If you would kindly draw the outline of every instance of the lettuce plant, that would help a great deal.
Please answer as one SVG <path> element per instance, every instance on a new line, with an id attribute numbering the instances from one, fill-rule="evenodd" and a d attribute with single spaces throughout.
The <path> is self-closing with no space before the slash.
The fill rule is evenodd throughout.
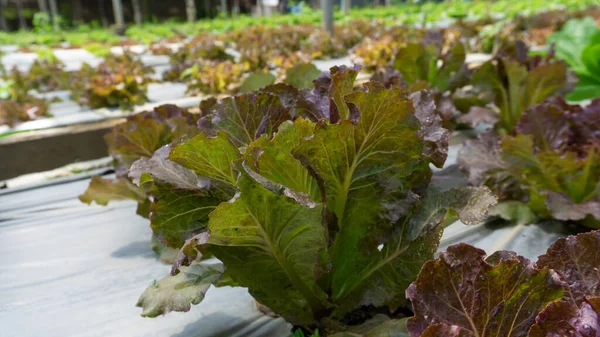
<path id="1" fill-rule="evenodd" d="M 169 81 L 179 81 L 183 72 L 194 65 L 203 61 L 225 61 L 234 59 L 231 55 L 227 54 L 225 43 L 216 36 L 211 34 L 202 33 L 195 36 L 189 41 L 184 44 L 174 53 L 169 52 L 167 53 L 170 57 L 170 62 L 171 68 L 163 74 L 163 79 Z M 168 52 L 171 50 L 167 48 Z"/>
<path id="2" fill-rule="evenodd" d="M 133 55 L 128 53 L 118 56 L 110 56 L 102 63 L 95 68 L 86 64 L 75 74 L 71 92 L 75 100 L 80 104 L 88 106 L 92 108 L 111 107 L 119 107 L 122 109 L 130 109 L 135 105 L 141 104 L 148 101 L 147 94 L 147 87 L 151 80 L 147 75 L 152 74 L 154 70 L 150 67 L 144 66 L 142 62 Z"/>
<path id="3" fill-rule="evenodd" d="M 447 52 L 442 54 L 438 46 L 432 44 L 410 43 L 398 51 L 393 62 L 393 67 L 402 74 L 402 79 L 409 85 L 418 85 L 419 81 L 426 87 L 441 93 L 448 91 L 452 91 L 457 88 L 463 86 L 468 78 L 465 73 L 464 65 L 466 54 L 465 49 L 462 43 L 455 43 Z"/>
<path id="4" fill-rule="evenodd" d="M 514 135 L 499 137 L 492 131 L 480 135 L 478 139 L 467 141 L 459 153 L 458 162 L 468 172 L 469 180 L 474 185 L 486 184 L 505 202 L 493 212 L 506 219 L 524 223 L 533 221 L 537 218 L 548 218 L 565 221 L 577 221 L 587 226 L 597 228 L 600 220 L 600 166 L 598 161 L 600 138 L 598 121 L 600 121 L 600 100 L 596 100 L 584 108 L 578 105 L 569 105 L 560 97 L 554 97 L 527 110 L 516 125 Z"/>
<path id="5" fill-rule="evenodd" d="M 569 66 L 577 75 L 579 79 L 574 89 L 566 98 L 573 101 L 578 101 L 597 97 L 600 89 L 600 59 L 598 55 L 600 51 L 600 31 L 594 21 L 590 16 L 580 20 L 576 19 L 569 20 L 562 28 L 559 32 L 553 33 L 548 39 L 548 43 L 553 43 L 556 49 L 556 55 L 565 61 Z"/>
<path id="6" fill-rule="evenodd" d="M 511 134 L 526 109 L 546 99 L 567 89 L 567 70 L 564 62 L 552 60 L 552 52 L 547 58 L 535 57 L 527 57 L 527 50 L 522 43 L 518 43 L 514 46 L 516 55 L 511 56 L 501 53 L 494 59 L 485 63 L 473 73 L 472 84 L 478 88 L 493 95 L 493 107 L 485 109 L 481 108 L 472 109 L 458 121 L 470 123 L 474 126 L 480 121 L 484 121 L 493 124 L 497 123 L 497 127 Z"/>
<path id="7" fill-rule="evenodd" d="M 450 121 L 454 116 L 457 110 L 454 103 L 453 94 L 456 90 L 468 84 L 470 73 L 465 64 L 465 49 L 462 43 L 457 42 L 449 46 L 447 51 L 443 53 L 441 49 L 444 41 L 444 34 L 432 32 L 426 36 L 421 43 L 410 43 L 399 49 L 393 62 L 393 67 L 377 70 L 372 79 L 382 82 L 385 86 L 399 86 L 405 88 L 409 91 L 417 91 L 423 89 L 429 89 L 433 96 L 438 110 L 444 121 L 444 126 L 451 127 Z"/>
<path id="8" fill-rule="evenodd" d="M 0 81 L 0 125 L 7 125 L 12 126 L 18 123 L 39 118 L 40 117 L 48 116 L 48 103 L 46 100 L 37 98 L 29 93 L 29 88 L 25 78 L 22 73 L 14 70 L 10 79 L 5 81 Z"/>
<path id="9" fill-rule="evenodd" d="M 546 336 L 598 336 L 600 332 L 600 294 L 598 270 L 600 263 L 597 252 L 600 241 L 600 231 L 596 231 L 557 240 L 535 264 L 511 251 L 499 251 L 487 257 L 484 251 L 465 244 L 453 245 L 436 260 L 427 262 L 414 283 L 405 291 L 412 304 L 415 316 L 407 321 L 407 329 L 410 336 L 486 337 L 493 336 L 537 337 Z"/>
<path id="10" fill-rule="evenodd" d="M 31 96 L 28 96 L 21 101 L 10 99 L 0 99 L 0 125 L 4 125 L 13 126 L 18 123 L 36 119 L 40 117 L 49 116 L 48 111 L 47 104 L 45 100 L 35 98 Z"/>
<path id="11" fill-rule="evenodd" d="M 301 90 L 282 84 L 266 87 L 261 91 L 225 99 L 217 104 L 199 122 L 203 133 L 172 148 L 168 159 L 195 173 L 198 178 L 207 180 L 207 186 L 234 189 L 235 196 L 210 210 L 207 225 L 189 224 L 187 239 L 173 268 L 172 275 L 153 283 L 141 296 L 138 303 L 143 309 L 142 315 L 154 317 L 172 311 L 188 311 L 191 304 L 199 304 L 210 285 L 235 285 L 247 287 L 256 300 L 293 324 L 325 334 L 344 331 L 356 323 L 350 318 L 361 314 L 365 307 L 375 307 L 393 317 L 398 317 L 397 309 L 406 306 L 405 289 L 414 279 L 422 264 L 432 257 L 438 245 L 446 212 L 452 210 L 466 223 L 482 221 L 487 209 L 497 199 L 485 188 L 445 188 L 432 180 L 431 164 L 442 167 L 447 154 L 448 131 L 443 129 L 432 99 L 426 92 L 417 92 L 410 95 L 398 88 L 387 89 L 378 83 L 368 82 L 361 91 L 352 91 L 357 68 L 335 67 L 314 81 L 315 88 Z M 198 260 L 206 252 L 215 255 L 224 265 Z M 164 210 L 174 212 L 179 204 L 173 201 Z M 206 207 L 198 198 L 194 210 Z M 166 222 L 163 231 L 178 230 Z M 203 186 L 197 193 L 207 193 Z"/>
<path id="12" fill-rule="evenodd" d="M 64 66 L 58 59 L 51 59 L 47 60 L 35 60 L 28 71 L 24 73 L 15 68 L 10 72 L 10 78 L 14 81 L 15 85 L 22 85 L 25 92 L 33 88 L 39 92 L 48 92 L 58 90 L 67 89 L 69 84 L 70 74 L 64 70 Z"/>
<path id="13" fill-rule="evenodd" d="M 244 63 L 237 63 L 230 61 L 200 61 L 184 71 L 180 77 L 187 83 L 187 94 L 210 94 L 233 93 L 237 91 L 242 81 L 244 75 L 250 69 L 248 64 Z"/>

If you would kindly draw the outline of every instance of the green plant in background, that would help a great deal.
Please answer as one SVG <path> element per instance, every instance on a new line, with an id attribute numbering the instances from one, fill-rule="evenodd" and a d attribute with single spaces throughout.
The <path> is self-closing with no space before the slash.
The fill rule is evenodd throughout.
<path id="1" fill-rule="evenodd" d="M 100 43 L 88 43 L 84 45 L 83 46 L 83 50 L 84 49 L 95 55 L 99 57 L 107 57 L 111 55 L 110 46 Z"/>
<path id="2" fill-rule="evenodd" d="M 52 25 L 52 21 L 50 17 L 47 13 L 43 12 L 36 12 L 33 17 L 32 23 L 34 32 L 43 33 L 45 33 L 52 32 L 53 28 Z"/>
<path id="3" fill-rule="evenodd" d="M 465 84 L 467 77 L 462 76 L 461 70 L 463 70 L 466 54 L 464 46 L 460 43 L 456 43 L 449 49 L 447 53 L 441 54 L 440 47 L 430 44 L 410 43 L 398 51 L 393 62 L 393 67 L 400 72 L 404 81 L 410 86 L 419 86 L 432 89 L 437 92 L 442 93 L 456 88 Z"/>
<path id="4" fill-rule="evenodd" d="M 575 19 L 569 20 L 560 31 L 552 34 L 548 39 L 548 43 L 554 44 L 556 52 L 556 56 L 564 60 L 568 65 L 577 75 L 579 80 L 573 91 L 567 95 L 567 99 L 574 101 L 578 101 L 597 97 L 600 92 L 600 30 L 592 18 L 587 17 L 579 20 Z"/>
<path id="5" fill-rule="evenodd" d="M 227 61 L 220 62 L 210 61 L 200 61 L 181 73 L 181 78 L 187 85 L 187 93 L 192 94 L 209 94 L 232 93 L 237 91 L 244 74 L 248 71 L 249 65 L 246 63 Z"/>
<path id="6" fill-rule="evenodd" d="M 49 53 L 45 50 L 43 50 L 44 56 L 39 58 L 33 62 L 31 66 L 27 72 L 21 72 L 15 68 L 9 73 L 10 78 L 15 79 L 15 85 L 20 86 L 20 90 L 26 92 L 33 89 L 39 92 L 49 92 L 57 90 L 64 90 L 69 89 L 70 85 L 71 74 L 64 70 L 64 65 L 55 57 L 53 53 Z"/>

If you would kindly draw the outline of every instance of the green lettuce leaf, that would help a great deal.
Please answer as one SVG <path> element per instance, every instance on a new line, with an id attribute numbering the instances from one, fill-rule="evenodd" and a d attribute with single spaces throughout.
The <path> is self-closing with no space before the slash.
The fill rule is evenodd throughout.
<path id="1" fill-rule="evenodd" d="M 239 158 L 240 154 L 238 149 L 230 140 L 228 133 L 222 131 L 218 131 L 215 137 L 209 137 L 203 133 L 182 144 L 175 146 L 172 150 L 169 159 L 193 171 L 200 177 L 206 177 L 226 185 L 235 186 L 238 174 L 233 162 Z"/>
<path id="2" fill-rule="evenodd" d="M 347 326 L 347 318 L 373 310 L 393 310 L 407 304 L 404 289 L 415 277 L 425 261 L 432 258 L 438 245 L 447 212 L 457 213 L 466 223 L 480 221 L 495 199 L 486 188 L 459 187 L 435 183 L 430 185 L 431 163 L 442 167 L 447 151 L 447 131 L 443 129 L 431 97 L 424 92 L 410 95 L 398 88 L 386 89 L 377 83 L 367 83 L 362 91 L 344 93 L 349 76 L 355 76 L 357 70 L 339 67 L 316 79 L 314 91 L 318 108 L 312 116 L 300 106 L 308 90 L 300 92 L 284 84 L 266 87 L 269 93 L 247 94 L 257 96 L 286 97 L 278 100 L 285 111 L 294 111 L 295 119 L 272 123 L 271 112 L 263 110 L 256 116 L 256 104 L 219 103 L 203 113 L 200 127 L 207 132 L 174 146 L 167 159 L 191 171 L 201 180 L 206 178 L 211 184 L 194 190 L 173 188 L 184 176 L 176 169 L 167 190 L 156 192 L 158 205 L 161 195 L 173 195 L 163 205 L 163 219 L 181 219 L 155 231 L 162 231 L 161 236 L 182 245 L 175 269 L 193 263 L 206 254 L 212 254 L 222 261 L 227 270 L 215 285 L 238 285 L 247 287 L 256 300 L 290 322 L 312 331 L 357 333 L 356 326 Z M 208 213 L 208 228 L 199 220 L 204 214 L 187 218 L 202 201 L 182 193 L 212 193 L 216 190 L 230 191 L 232 197 Z M 393 333 L 384 323 L 377 334 Z M 140 180 L 159 177 L 150 173 L 141 174 Z M 159 178 L 154 189 L 162 187 Z M 191 200 L 189 207 L 182 200 Z"/>
<path id="3" fill-rule="evenodd" d="M 403 80 L 409 85 L 414 85 L 420 82 L 424 82 L 429 83 L 431 87 L 442 93 L 449 90 L 454 90 L 460 78 L 460 73 L 463 67 L 466 55 L 464 46 L 460 43 L 455 43 L 446 54 L 440 54 L 438 48 L 432 44 L 426 45 L 418 43 L 409 43 L 408 45 L 398 50 L 394 62 L 394 68 L 400 72 Z M 441 62 L 441 66 L 437 65 Z"/>
<path id="4" fill-rule="evenodd" d="M 567 85 L 567 68 L 562 62 L 550 62 L 542 63 L 533 68 L 529 69 L 514 59 L 504 58 L 499 60 L 487 62 L 474 72 L 472 80 L 474 85 L 493 94 L 495 104 L 499 110 L 500 127 L 512 133 L 512 131 L 526 109 L 557 93 Z"/>
<path id="5" fill-rule="evenodd" d="M 239 147 L 250 143 L 259 137 L 264 133 L 271 134 L 276 131 L 278 126 L 284 121 L 290 119 L 290 114 L 289 109 L 284 107 L 278 97 L 272 94 L 259 92 L 260 93 L 249 93 L 232 97 L 225 98 L 214 107 L 212 114 L 206 115 L 199 122 L 200 129 L 208 135 L 214 136 L 218 130 L 223 130 L 227 133 L 232 143 Z"/>
<path id="6" fill-rule="evenodd" d="M 242 174 L 238 183 L 240 194 L 236 200 L 230 203 L 223 203 L 210 215 L 209 228 L 211 236 L 208 242 L 211 246 L 210 251 L 225 264 L 233 280 L 242 286 L 248 287 L 251 294 L 263 304 L 285 317 L 290 323 L 309 325 L 315 323 L 314 316 L 320 313 L 313 310 L 326 310 L 329 306 L 326 295 L 317 285 L 318 278 L 328 270 L 327 245 L 327 233 L 321 223 L 323 206 L 306 207 L 289 197 L 271 192 L 246 174 Z"/>
<path id="7" fill-rule="evenodd" d="M 591 17 L 586 17 L 582 19 L 572 19 L 566 22 L 562 27 L 560 31 L 555 32 L 548 37 L 547 44 L 554 44 L 555 52 L 557 57 L 564 60 L 572 67 L 576 70 L 585 68 L 581 61 L 581 57 L 583 50 L 593 39 L 599 30 L 597 25 Z"/>
<path id="8" fill-rule="evenodd" d="M 251 74 L 246 78 L 244 80 L 240 86 L 239 92 L 244 93 L 255 91 L 272 84 L 276 81 L 276 77 L 269 72 L 259 71 Z"/>
<path id="9" fill-rule="evenodd" d="M 150 218 L 151 222 L 150 226 L 157 238 L 167 245 L 168 247 L 177 248 L 181 247 L 186 240 L 196 234 L 205 230 L 208 222 L 208 215 L 221 203 L 231 198 L 231 196 L 215 188 L 207 189 L 197 189 L 191 190 L 179 189 L 171 185 L 155 181 L 151 191 L 154 200 L 152 202 L 150 206 Z"/>
<path id="10" fill-rule="evenodd" d="M 285 83 L 289 84 L 294 87 L 300 89 L 311 89 L 313 86 L 313 82 L 321 73 L 315 65 L 311 63 L 301 63 L 295 65 L 287 70 L 286 74 Z"/>
<path id="11" fill-rule="evenodd" d="M 304 193 L 310 197 L 313 201 L 322 201 L 321 191 L 317 181 L 303 165 L 292 156 L 292 150 L 301 143 L 302 139 L 306 138 L 312 135 L 314 130 L 314 123 L 302 118 L 298 118 L 294 122 L 288 121 L 281 124 L 277 133 L 270 139 L 265 135 L 250 144 L 246 152 L 246 162 L 252 169 L 265 178 L 275 183 L 280 184 L 292 190 Z"/>
<path id="12" fill-rule="evenodd" d="M 555 52 L 557 57 L 563 59 L 572 70 L 576 73 L 579 80 L 572 92 L 566 96 L 571 101 L 579 101 L 597 97 L 598 90 L 600 90 L 600 62 L 597 56 L 600 51 L 600 30 L 594 21 L 591 17 L 586 17 L 582 19 L 572 19 L 565 23 L 561 30 L 552 34 L 548 39 L 548 43 L 554 44 Z"/>
<path id="13" fill-rule="evenodd" d="M 391 204 L 398 199 L 404 198 L 411 188 L 427 182 L 429 172 L 428 163 L 421 158 L 422 144 L 416 136 L 419 126 L 410 99 L 406 98 L 401 90 L 395 88 L 387 90 L 376 83 L 366 84 L 367 92 L 356 92 L 346 96 L 346 100 L 357 107 L 360 112 L 360 120 L 356 125 L 346 119 L 337 124 L 318 124 L 313 137 L 303 141 L 292 153 L 312 170 L 323 183 L 328 207 L 337 218 L 337 228 L 339 229 L 330 252 L 333 264 L 336 269 L 332 279 L 332 298 L 336 300 L 343 298 L 353 288 L 352 283 L 357 270 L 368 263 L 380 237 L 390 230 L 389 218 L 398 218 L 393 209 L 386 209 L 386 199 Z M 420 172 L 419 177 L 412 185 L 407 178 L 416 175 L 415 171 Z M 399 185 L 404 179 L 409 185 Z"/>

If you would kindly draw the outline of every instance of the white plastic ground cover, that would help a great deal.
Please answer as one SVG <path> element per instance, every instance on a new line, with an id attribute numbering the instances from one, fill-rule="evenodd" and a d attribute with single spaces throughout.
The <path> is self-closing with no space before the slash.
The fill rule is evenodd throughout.
<path id="1" fill-rule="evenodd" d="M 114 336 L 141 337 L 198 337 L 261 336 L 288 337 L 291 327 L 282 319 L 265 316 L 259 311 L 246 289 L 227 287 L 211 289 L 203 302 L 186 313 L 174 313 L 154 319 L 140 317 L 141 309 L 134 307 L 138 297 L 153 280 L 161 278 L 169 272 L 170 267 L 156 260 L 155 255 L 149 247 L 151 233 L 147 220 L 135 215 L 135 204 L 131 202 L 115 202 L 106 207 L 84 205 L 76 198 L 88 185 L 89 179 L 0 194 L 0 335 L 4 337 L 110 337 Z"/>

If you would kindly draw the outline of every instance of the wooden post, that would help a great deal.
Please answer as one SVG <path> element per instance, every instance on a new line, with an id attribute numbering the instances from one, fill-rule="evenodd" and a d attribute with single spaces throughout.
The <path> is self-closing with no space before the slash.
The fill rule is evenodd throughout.
<path id="1" fill-rule="evenodd" d="M 115 18 L 115 23 L 117 27 L 117 29 L 122 29 L 124 26 L 124 21 L 122 4 L 121 0 L 112 0 L 114 16 Z"/>
<path id="2" fill-rule="evenodd" d="M 26 22 L 24 17 L 22 4 L 21 1 L 22 0 L 15 0 L 16 7 L 19 24 L 19 26 L 21 30 L 26 30 L 27 28 Z"/>
<path id="3" fill-rule="evenodd" d="M 196 21 L 197 15 L 195 0 L 186 0 L 186 5 L 187 21 L 190 23 L 192 23 Z"/>
<path id="4" fill-rule="evenodd" d="M 58 11 L 56 0 L 49 0 L 50 9 L 52 17 L 52 23 L 54 31 L 58 31 L 60 28 L 59 16 Z"/>
<path id="5" fill-rule="evenodd" d="M 134 20 L 137 26 L 142 24 L 143 18 L 140 4 L 139 0 L 132 0 L 132 4 L 133 10 Z"/>
<path id="6" fill-rule="evenodd" d="M 331 0 L 321 0 L 321 5 L 323 13 L 323 29 L 327 32 L 332 35 L 334 34 L 333 15 L 333 1 Z"/>
<path id="7" fill-rule="evenodd" d="M 342 10 L 345 15 L 350 14 L 349 13 L 351 6 L 351 0 L 342 0 Z"/>

